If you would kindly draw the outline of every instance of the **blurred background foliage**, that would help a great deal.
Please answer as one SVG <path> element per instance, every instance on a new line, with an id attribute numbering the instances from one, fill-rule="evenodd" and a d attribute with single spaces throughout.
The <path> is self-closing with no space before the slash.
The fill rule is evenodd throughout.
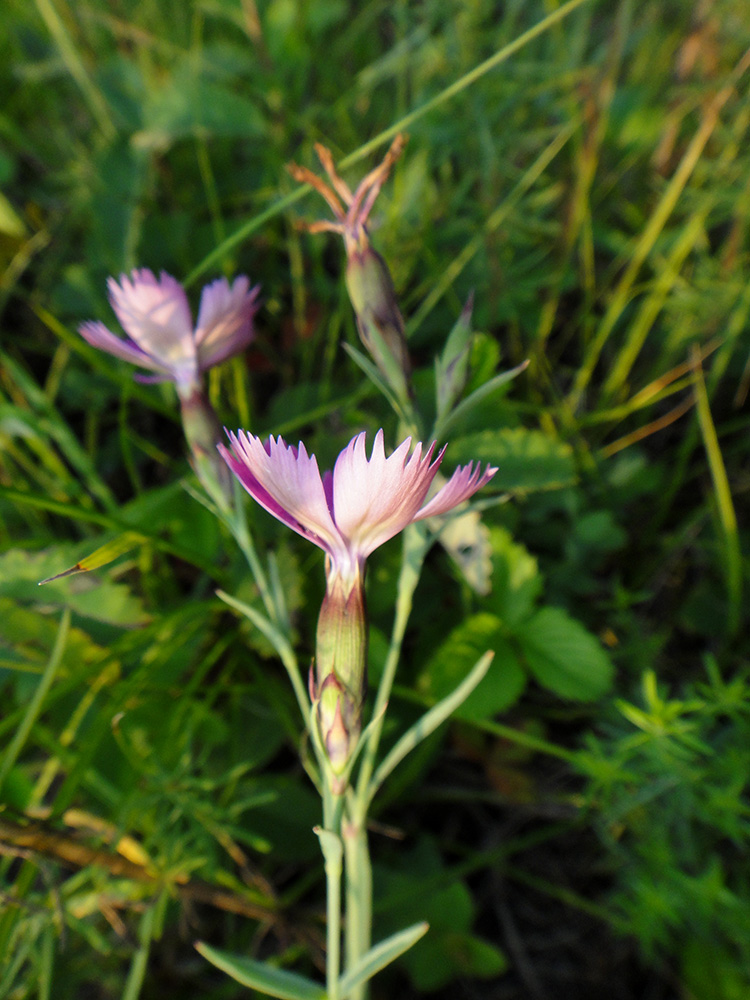
<path id="1" fill-rule="evenodd" d="M 374 830 L 378 936 L 426 916 L 432 933 L 373 987 L 377 996 L 740 1000 L 750 993 L 747 569 L 750 199 L 749 24 L 744 0 L 581 2 L 489 71 L 465 76 L 556 10 L 556 2 L 275 0 L 5 0 L 0 37 L 0 691 L 0 998 L 240 996 L 191 949 L 194 937 L 299 967 L 319 968 L 324 938 L 317 800 L 301 765 L 295 701 L 266 641 L 215 597 L 217 586 L 251 604 L 258 599 L 243 561 L 203 505 L 185 457 L 172 387 L 135 384 L 130 368 L 84 344 L 75 326 L 94 317 L 112 325 L 105 278 L 142 266 L 186 279 L 195 306 L 202 281 L 246 271 L 264 290 L 257 338 L 246 355 L 210 372 L 210 396 L 226 426 L 303 437 L 325 466 L 357 430 L 397 429 L 387 406 L 340 347 L 357 341 L 337 242 L 299 229 L 326 209 L 296 189 L 284 167 L 291 160 L 314 167 L 314 141 L 351 160 L 353 181 L 384 151 L 378 137 L 405 125 L 411 140 L 374 213 L 373 240 L 390 265 L 408 328 L 419 403 L 430 410 L 434 359 L 472 289 L 475 295 L 471 389 L 528 357 L 528 370 L 451 427 L 447 467 L 477 457 L 501 466 L 481 514 L 487 531 L 430 553 L 388 722 L 392 734 L 453 687 L 484 649 L 496 649 L 494 668 L 451 726 L 440 731 L 397 771 L 383 793 Z M 259 510 L 250 511 L 260 549 L 275 552 L 299 650 L 310 651 L 323 583 L 320 558 Z M 393 541 L 371 560 L 372 671 L 378 673 L 390 630 L 399 547 Z M 129 530 L 138 540 L 115 565 L 40 587 L 36 586 Z"/>

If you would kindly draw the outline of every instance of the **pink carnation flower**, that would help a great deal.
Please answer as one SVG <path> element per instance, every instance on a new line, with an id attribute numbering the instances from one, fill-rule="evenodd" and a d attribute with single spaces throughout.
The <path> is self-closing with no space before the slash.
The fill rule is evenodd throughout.
<path id="1" fill-rule="evenodd" d="M 343 774 L 361 733 L 362 707 L 367 685 L 367 624 L 364 589 L 365 563 L 370 553 L 415 521 L 446 513 L 477 492 L 498 470 L 472 463 L 458 468 L 448 482 L 429 501 L 425 500 L 441 463 L 444 449 L 435 456 L 435 442 L 424 452 L 421 442 L 412 449 L 409 437 L 387 458 L 385 454 L 382 429 L 376 434 L 369 460 L 366 454 L 364 432 L 356 436 L 338 456 L 332 472 L 320 474 L 315 456 L 308 454 L 302 442 L 296 447 L 288 446 L 281 437 L 264 442 L 242 431 L 229 434 L 231 448 L 218 445 L 222 456 L 249 494 L 271 514 L 326 552 L 327 586 L 318 621 L 314 669 L 310 674 L 310 695 L 315 706 L 320 736 L 334 775 L 334 787 L 343 790 Z"/>
<path id="2" fill-rule="evenodd" d="M 154 372 L 155 376 L 136 376 L 143 380 L 174 380 L 181 396 L 189 395 L 199 385 L 201 373 L 243 349 L 254 339 L 253 318 L 257 308 L 258 286 L 251 288 L 247 276 L 237 277 L 231 287 L 225 278 L 221 278 L 203 288 L 197 322 L 194 328 L 186 292 L 178 281 L 163 271 L 158 279 L 148 268 L 132 271 L 131 276 L 121 275 L 119 283 L 112 278 L 108 279 L 109 299 L 127 337 L 119 338 L 102 323 L 97 321 L 83 323 L 78 330 L 87 342 L 113 355 Z"/>
<path id="3" fill-rule="evenodd" d="M 366 433 L 355 436 L 337 458 L 333 471 L 320 474 L 315 456 L 309 455 L 301 441 L 298 447 L 288 446 L 281 437 L 263 442 L 256 436 L 243 432 L 229 433 L 231 449 L 219 445 L 219 450 L 248 493 L 275 517 L 325 551 L 329 560 L 328 577 L 339 577 L 347 592 L 362 575 L 369 554 L 412 522 L 444 514 L 474 494 L 493 477 L 497 469 L 488 466 L 482 474 L 480 464 L 461 466 L 431 500 L 424 502 L 443 458 L 444 448 L 434 457 L 435 442 L 423 453 L 423 443 L 417 443 L 410 455 L 411 438 L 407 438 L 389 457 L 385 456 L 382 430 L 377 431 L 369 460 L 365 450 Z"/>

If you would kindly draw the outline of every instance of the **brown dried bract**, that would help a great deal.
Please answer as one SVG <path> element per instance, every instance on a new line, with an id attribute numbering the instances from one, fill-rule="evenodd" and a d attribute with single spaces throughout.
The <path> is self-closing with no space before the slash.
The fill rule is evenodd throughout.
<path id="1" fill-rule="evenodd" d="M 292 177 L 301 183 L 310 184 L 325 200 L 331 209 L 336 221 L 323 220 L 303 224 L 311 232 L 336 232 L 343 236 L 349 251 L 350 247 L 361 247 L 366 244 L 366 223 L 375 201 L 393 166 L 403 151 L 408 137 L 400 133 L 394 139 L 382 162 L 366 175 L 353 193 L 337 172 L 331 152 L 320 143 L 315 143 L 315 151 L 322 166 L 330 181 L 331 185 L 307 168 L 291 162 L 287 167 Z"/>

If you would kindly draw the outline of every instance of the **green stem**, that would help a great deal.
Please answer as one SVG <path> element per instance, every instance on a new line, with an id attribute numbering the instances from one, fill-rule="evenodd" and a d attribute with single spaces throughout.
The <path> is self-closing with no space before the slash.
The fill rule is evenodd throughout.
<path id="1" fill-rule="evenodd" d="M 278 610 L 272 596 L 266 576 L 254 545 L 251 534 L 248 528 L 246 518 L 240 501 L 235 496 L 235 506 L 233 512 L 227 519 L 227 523 L 250 568 L 265 608 L 270 620 L 275 624 L 279 623 Z"/>
<path id="2" fill-rule="evenodd" d="M 351 970 L 369 949 L 371 940 L 372 908 L 372 873 L 365 815 L 362 821 L 349 820 L 344 823 L 342 834 L 344 853 L 346 881 L 345 933 L 347 970 Z M 345 1000 L 365 1000 L 367 993 L 367 984 L 362 982 Z"/>
<path id="3" fill-rule="evenodd" d="M 323 802 L 324 814 L 324 829 L 317 829 L 323 855 L 326 878 L 327 919 L 326 930 L 327 947 L 326 952 L 326 984 L 328 1000 L 340 1000 L 339 993 L 341 935 L 341 901 L 343 848 L 340 834 L 341 824 L 341 796 L 334 795 L 324 782 Z"/>
<path id="4" fill-rule="evenodd" d="M 370 798 L 370 786 L 380 741 L 386 706 L 392 690 L 406 628 L 413 604 L 413 596 L 419 579 L 424 558 L 429 547 L 426 530 L 422 525 L 411 525 L 404 533 L 403 556 L 398 586 L 395 618 L 389 651 L 375 701 L 372 724 L 357 782 L 356 792 L 351 793 L 342 834 L 346 868 L 346 919 L 345 928 L 347 968 L 351 969 L 369 950 L 371 942 L 372 896 L 372 875 L 367 834 L 367 815 Z M 365 1000 L 368 985 L 360 984 L 346 1000 Z"/>

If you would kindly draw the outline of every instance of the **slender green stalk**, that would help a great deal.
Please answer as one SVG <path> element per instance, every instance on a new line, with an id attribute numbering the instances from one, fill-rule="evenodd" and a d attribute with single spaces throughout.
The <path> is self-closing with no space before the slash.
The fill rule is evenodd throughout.
<path id="1" fill-rule="evenodd" d="M 333 794 L 324 778 L 323 790 L 324 828 L 317 831 L 324 859 L 327 899 L 326 909 L 327 915 L 326 983 L 328 1000 L 339 1000 L 339 985 L 341 958 L 341 904 L 343 857 L 343 847 L 340 835 L 342 796 Z"/>
<path id="2" fill-rule="evenodd" d="M 67 641 L 71 618 L 70 608 L 66 608 L 62 615 L 53 650 L 43 674 L 29 704 L 23 719 L 10 743 L 0 764 L 0 789 L 14 765 L 41 711 L 46 696 L 54 680 L 61 663 Z"/>
<path id="3" fill-rule="evenodd" d="M 347 970 L 353 969 L 369 949 L 371 940 L 372 910 L 372 871 L 365 814 L 360 821 L 351 820 L 344 823 L 342 833 L 345 863 L 346 881 L 345 937 Z M 360 983 L 345 1000 L 364 1000 L 367 993 L 367 983 Z"/>
<path id="4" fill-rule="evenodd" d="M 274 624 L 278 622 L 278 614 L 268 581 L 259 558 L 240 502 L 236 497 L 234 515 L 227 519 L 227 523 L 250 568 L 267 613 Z"/>
<path id="5" fill-rule="evenodd" d="M 392 689 L 406 628 L 413 604 L 413 597 L 420 575 L 423 562 L 429 545 L 425 528 L 421 525 L 411 525 L 404 533 L 402 566 L 399 578 L 395 620 L 389 651 L 373 709 L 373 717 L 357 782 L 356 791 L 351 792 L 347 805 L 347 817 L 342 828 L 342 835 L 346 866 L 346 920 L 345 927 L 347 968 L 352 969 L 370 948 L 372 909 L 372 877 L 367 834 L 367 815 L 370 799 L 369 791 L 383 725 L 386 706 Z M 367 993 L 367 983 L 361 983 L 353 989 L 349 1000 L 364 1000 Z"/>
<path id="6" fill-rule="evenodd" d="M 115 138 L 116 130 L 112 122 L 111 112 L 101 91 L 95 84 L 85 67 L 66 25 L 51 0 L 36 0 L 36 6 L 59 50 L 63 62 L 80 89 L 92 115 L 96 120 L 103 135 L 109 140 Z"/>
<path id="7" fill-rule="evenodd" d="M 221 211 L 221 204 L 218 194 L 216 182 L 212 167 L 206 139 L 203 135 L 197 135 L 196 140 L 196 154 L 207 203 L 210 212 L 213 235 L 216 242 L 220 243 L 225 237 L 225 229 Z"/>
<path id="8" fill-rule="evenodd" d="M 124 990 L 122 1000 L 138 1000 L 144 982 L 151 945 L 156 935 L 156 922 L 158 907 L 155 903 L 146 907 L 141 919 L 139 930 L 139 946 L 133 957 Z"/>
<path id="9" fill-rule="evenodd" d="M 389 649 L 382 678 L 379 685 L 373 710 L 374 723 L 364 754 L 363 762 L 358 777 L 355 804 L 352 817 L 362 822 L 368 799 L 368 790 L 376 758 L 384 720 L 384 714 L 394 681 L 406 628 L 413 604 L 413 597 L 420 575 L 422 566 L 428 547 L 426 531 L 423 525 L 413 524 L 404 531 L 403 558 L 398 584 L 395 620 Z"/>

